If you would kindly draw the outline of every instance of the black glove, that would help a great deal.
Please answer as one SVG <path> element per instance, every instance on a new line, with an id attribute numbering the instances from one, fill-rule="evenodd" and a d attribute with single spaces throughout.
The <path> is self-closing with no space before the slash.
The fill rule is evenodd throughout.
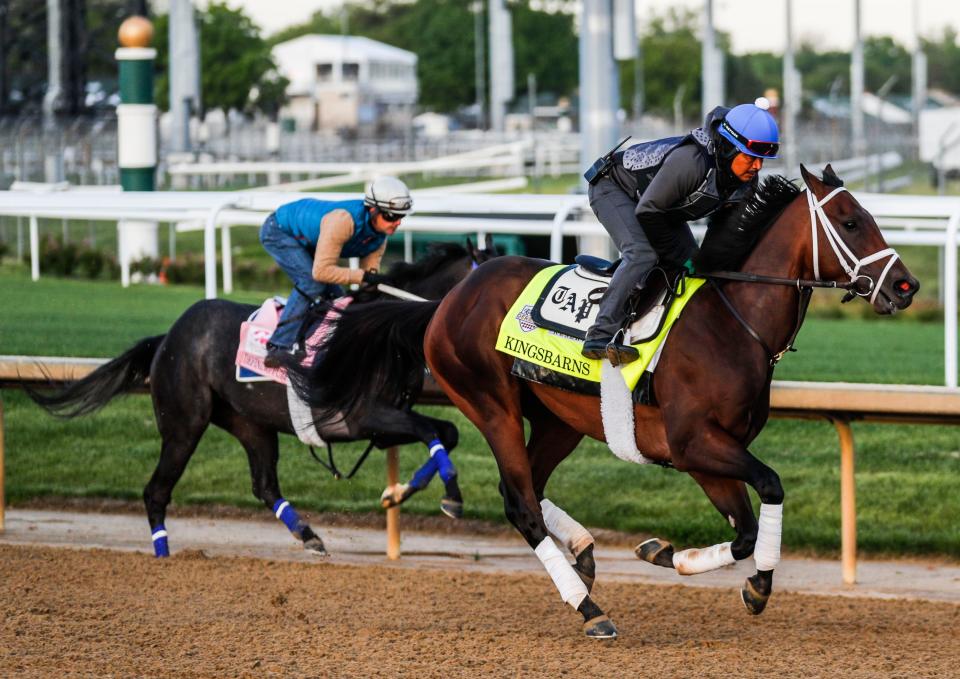
<path id="1" fill-rule="evenodd" d="M 379 273 L 373 269 L 363 272 L 362 282 L 361 284 L 364 289 L 375 289 L 378 284 L 383 283 L 388 283 L 388 277 Z"/>

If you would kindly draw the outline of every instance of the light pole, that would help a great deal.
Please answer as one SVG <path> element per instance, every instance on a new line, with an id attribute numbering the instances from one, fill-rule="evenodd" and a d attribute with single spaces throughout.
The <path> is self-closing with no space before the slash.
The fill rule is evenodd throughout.
<path id="1" fill-rule="evenodd" d="M 798 85 L 799 78 L 795 66 L 792 36 L 793 32 L 792 23 L 792 0 L 786 0 L 786 43 L 783 62 L 783 94 L 781 107 L 783 128 L 785 158 L 784 163 L 787 174 L 792 173 L 798 165 L 798 141 L 796 127 L 798 106 L 801 94 Z"/>
<path id="2" fill-rule="evenodd" d="M 470 8 L 474 14 L 475 68 L 475 94 L 477 110 L 477 129 L 486 129 L 486 123 L 485 113 L 486 103 L 485 53 L 484 36 L 484 3 L 480 0 L 475 0 Z"/>
<path id="3" fill-rule="evenodd" d="M 862 96 L 864 88 L 864 69 L 863 46 L 861 31 L 861 23 L 860 0 L 854 0 L 854 43 L 851 64 L 851 94 L 850 98 L 851 118 L 851 129 L 853 141 L 853 156 L 862 158 L 866 153 L 864 131 L 864 115 L 862 107 Z"/>

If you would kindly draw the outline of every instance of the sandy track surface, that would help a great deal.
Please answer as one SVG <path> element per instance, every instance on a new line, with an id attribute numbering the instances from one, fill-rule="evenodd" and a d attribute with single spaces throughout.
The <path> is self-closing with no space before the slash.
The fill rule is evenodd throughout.
<path id="1" fill-rule="evenodd" d="M 960 657 L 960 607 L 951 604 L 826 597 L 778 593 L 763 616 L 750 618 L 729 591 L 598 582 L 595 595 L 618 623 L 622 638 L 608 643 L 583 638 L 578 615 L 561 603 L 547 578 L 531 575 L 497 575 L 269 561 L 249 558 L 207 557 L 194 550 L 163 561 L 138 553 L 0 545 L 3 581 L 0 591 L 0 667 L 7 676 L 102 676 L 543 677 L 575 676 L 714 677 L 746 676 L 815 677 L 955 677 Z"/>
<path id="2" fill-rule="evenodd" d="M 270 546 L 278 558 L 231 557 L 223 544 L 245 542 L 236 525 L 207 520 L 209 530 L 233 535 L 197 550 L 185 520 L 170 539 L 182 545 L 170 560 L 158 560 L 147 554 L 125 551 L 121 537 L 109 549 L 67 549 L 10 542 L 27 531 L 43 543 L 63 521 L 42 513 L 38 516 L 15 511 L 0 548 L 0 674 L 6 676 L 93 676 L 530 677 L 589 676 L 612 677 L 955 677 L 960 663 L 960 605 L 953 603 L 806 595 L 778 589 L 763 616 L 749 617 L 738 600 L 733 585 L 743 574 L 731 573 L 724 588 L 658 585 L 641 578 L 605 577 L 601 552 L 595 598 L 614 619 L 622 635 L 613 643 L 584 639 L 578 615 L 563 604 L 543 570 L 526 572 L 529 559 L 497 541 L 489 558 L 499 567 L 482 571 L 483 560 L 412 550 L 399 566 L 387 565 L 361 541 L 383 534 L 343 543 L 342 555 L 325 561 L 305 559 L 302 550 Z M 276 524 L 246 521 L 254 528 L 290 540 Z M 90 538 L 72 525 L 74 547 Z M 101 527 L 118 517 L 89 515 Z M 140 526 L 138 548 L 148 547 Z M 923 576 L 914 572 L 899 574 L 907 580 Z M 143 517 L 119 517 L 139 524 Z M 341 539 L 331 535 L 331 548 Z"/>

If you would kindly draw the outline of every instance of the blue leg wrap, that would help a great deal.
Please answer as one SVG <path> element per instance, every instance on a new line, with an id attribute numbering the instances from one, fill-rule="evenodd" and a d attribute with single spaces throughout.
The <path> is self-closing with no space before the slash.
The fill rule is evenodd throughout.
<path id="1" fill-rule="evenodd" d="M 409 485 L 417 489 L 425 488 L 439 469 L 438 463 L 432 456 L 418 469 L 410 480 Z"/>
<path id="2" fill-rule="evenodd" d="M 435 439 L 428 444 L 430 452 L 431 458 L 437 462 L 440 476 L 444 483 L 448 482 L 457 475 L 456 469 L 450 460 L 447 452 L 440 439 Z"/>
<path id="3" fill-rule="evenodd" d="M 290 504 L 291 503 L 281 498 L 274 503 L 273 510 L 276 517 L 284 523 L 291 533 L 299 536 L 302 531 L 303 526 L 300 517 Z"/>
<path id="4" fill-rule="evenodd" d="M 167 536 L 167 532 L 163 524 L 159 524 L 152 532 L 152 540 L 156 557 L 169 557 L 169 552 Z"/>

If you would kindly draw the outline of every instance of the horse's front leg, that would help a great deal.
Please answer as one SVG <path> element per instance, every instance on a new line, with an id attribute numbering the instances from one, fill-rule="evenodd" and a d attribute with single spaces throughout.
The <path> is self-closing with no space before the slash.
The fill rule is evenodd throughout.
<path id="1" fill-rule="evenodd" d="M 780 560 L 783 490 L 778 474 L 757 459 L 731 435 L 718 427 L 704 427 L 697 438 L 673 449 L 684 451 L 683 457 L 674 459 L 675 466 L 680 470 L 689 472 L 696 478 L 719 511 L 730 521 L 737 532 L 736 540 L 703 549 L 690 549 L 676 552 L 668 542 L 655 538 L 639 545 L 636 550 L 638 557 L 654 564 L 674 568 L 681 574 L 690 575 L 716 569 L 754 555 L 758 573 L 747 579 L 741 592 L 743 602 L 751 614 L 758 614 L 763 611 L 772 592 L 773 571 Z M 759 524 L 754 516 L 744 482 L 754 487 L 761 499 L 761 510 Z"/>
<path id="2" fill-rule="evenodd" d="M 251 476 L 253 494 L 265 504 L 278 520 L 282 522 L 294 537 L 302 541 L 305 550 L 324 557 L 328 554 L 322 539 L 299 514 L 290 502 L 283 497 L 278 480 L 277 468 L 279 452 L 277 431 L 251 423 L 240 414 L 234 414 L 229 418 L 224 418 L 221 424 L 240 441 L 247 453 Z"/>

